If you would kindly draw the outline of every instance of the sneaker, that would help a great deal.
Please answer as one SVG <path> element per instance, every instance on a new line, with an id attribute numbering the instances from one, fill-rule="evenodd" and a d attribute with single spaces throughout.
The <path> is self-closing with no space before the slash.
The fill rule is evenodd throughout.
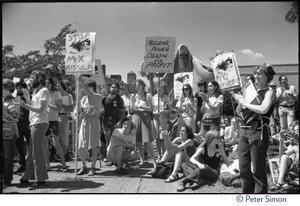
<path id="1" fill-rule="evenodd" d="M 184 183 L 180 183 L 178 187 L 177 188 L 178 193 L 179 192 L 183 192 L 186 188 Z"/>
<path id="2" fill-rule="evenodd" d="M 26 166 L 22 165 L 16 170 L 17 173 L 21 173 L 25 171 L 25 167 Z"/>
<path id="3" fill-rule="evenodd" d="M 121 175 L 128 175 L 128 174 L 125 169 L 121 167 L 119 170 L 118 168 L 114 171 L 117 171 L 115 172 Z"/>
<path id="4" fill-rule="evenodd" d="M 45 181 L 39 181 L 34 183 L 27 189 L 31 190 L 40 189 L 38 188 L 43 188 L 45 185 Z"/>
<path id="5" fill-rule="evenodd" d="M 88 176 L 92 176 L 95 175 L 95 168 L 91 168 L 88 174 Z"/>
<path id="6" fill-rule="evenodd" d="M 78 175 L 82 175 L 87 173 L 87 167 L 85 166 L 86 167 L 82 167 L 81 170 L 76 174 Z"/>

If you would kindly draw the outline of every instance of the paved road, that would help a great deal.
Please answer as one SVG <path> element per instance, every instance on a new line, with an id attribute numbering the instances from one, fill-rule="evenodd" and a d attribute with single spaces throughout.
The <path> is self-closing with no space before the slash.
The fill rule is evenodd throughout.
<path id="1" fill-rule="evenodd" d="M 105 162 L 101 162 L 102 167 L 100 169 L 100 164 L 98 159 L 96 166 L 96 174 L 93 176 L 84 175 L 75 177 L 75 160 L 66 163 L 69 167 L 69 173 L 65 173 L 60 170 L 60 163 L 51 163 L 51 169 L 48 173 L 49 178 L 46 182 L 46 187 L 35 190 L 29 190 L 28 186 L 18 183 L 23 173 L 15 173 L 13 179 L 12 185 L 6 188 L 1 192 L 6 193 L 83 193 L 136 193 L 177 193 L 177 187 L 180 181 L 180 180 L 170 183 L 165 183 L 163 179 L 157 179 L 145 174 L 153 168 L 150 160 L 147 164 L 145 168 L 135 168 L 136 162 L 131 163 L 129 168 L 127 169 L 128 175 L 119 175 L 114 171 L 116 168 L 115 166 L 107 167 Z M 208 184 L 204 185 L 199 188 L 193 188 L 185 190 L 183 193 L 240 193 L 242 189 L 238 188 L 225 187 L 220 181 L 218 181 L 212 184 Z M 77 160 L 77 172 L 81 166 L 81 162 Z M 88 167 L 92 164 L 88 161 L 87 165 Z M 184 174 L 179 173 L 179 177 Z"/>

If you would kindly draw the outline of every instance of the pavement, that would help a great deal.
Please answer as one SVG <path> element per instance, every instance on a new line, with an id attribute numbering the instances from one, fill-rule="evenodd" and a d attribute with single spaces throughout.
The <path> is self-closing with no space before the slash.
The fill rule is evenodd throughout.
<path id="1" fill-rule="evenodd" d="M 46 182 L 46 185 L 42 188 L 34 190 L 29 190 L 28 188 L 30 184 L 25 185 L 20 183 L 20 179 L 24 173 L 14 173 L 12 184 L 1 191 L 5 194 L 14 193 L 14 194 L 19 193 L 55 193 L 53 194 L 62 193 L 66 194 L 91 193 L 121 194 L 130 193 L 136 194 L 139 193 L 166 194 L 173 193 L 177 193 L 177 187 L 182 179 L 181 179 L 171 183 L 165 183 L 163 179 L 154 178 L 146 174 L 149 171 L 153 169 L 153 165 L 150 160 L 146 160 L 146 168 L 137 168 L 138 161 L 130 163 L 127 169 L 128 175 L 120 175 L 115 172 L 116 166 L 107 166 L 105 162 L 101 161 L 101 168 L 100 165 L 100 160 L 97 161 L 96 166 L 96 173 L 94 176 L 82 175 L 75 175 L 75 161 L 74 159 L 66 163 L 69 167 L 69 172 L 65 173 L 61 169 L 60 163 L 54 162 L 50 163 L 51 169 L 48 173 L 49 178 Z M 195 188 L 189 188 L 179 193 L 241 193 L 241 188 L 225 187 L 219 180 L 216 182 L 202 185 L 201 187 Z M 81 167 L 81 161 L 77 159 L 77 173 Z M 87 167 L 91 167 L 91 162 L 87 162 Z M 183 179 L 183 173 L 179 172 L 179 176 Z M 15 170 L 18 166 L 18 163 L 15 164 Z"/>

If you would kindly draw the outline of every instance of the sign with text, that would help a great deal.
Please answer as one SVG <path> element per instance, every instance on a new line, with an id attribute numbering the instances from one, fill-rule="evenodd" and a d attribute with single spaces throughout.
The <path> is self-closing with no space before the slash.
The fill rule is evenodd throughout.
<path id="1" fill-rule="evenodd" d="M 219 83 L 221 91 L 227 91 L 234 90 L 234 89 L 242 87 L 241 78 L 239 72 L 238 66 L 236 61 L 235 54 L 232 52 L 228 52 L 221 54 L 213 58 L 211 62 L 215 78 L 215 80 Z"/>
<path id="2" fill-rule="evenodd" d="M 145 60 L 144 69 L 146 73 L 168 73 L 166 72 L 173 73 L 174 71 L 174 64 L 175 46 L 176 40 L 175 42 L 175 37 L 146 37 L 145 50 Z"/>
<path id="3" fill-rule="evenodd" d="M 174 74 L 174 99 L 179 100 L 182 93 L 182 87 L 185 83 L 189 83 L 193 88 L 193 72 L 184 72 L 182 73 L 178 73 Z"/>
<path id="4" fill-rule="evenodd" d="M 94 62 L 95 40 L 96 33 L 92 32 L 90 33 L 81 33 L 67 34 L 66 37 L 66 46 L 65 69 L 65 74 L 68 75 L 73 75 L 78 73 L 80 74 L 89 75 L 93 75 L 94 71 Z"/>
<path id="5" fill-rule="evenodd" d="M 96 59 L 95 61 L 95 65 L 94 74 L 91 78 L 92 79 L 96 82 L 97 86 L 97 89 L 100 94 L 106 94 L 107 92 L 105 80 L 100 59 Z"/>

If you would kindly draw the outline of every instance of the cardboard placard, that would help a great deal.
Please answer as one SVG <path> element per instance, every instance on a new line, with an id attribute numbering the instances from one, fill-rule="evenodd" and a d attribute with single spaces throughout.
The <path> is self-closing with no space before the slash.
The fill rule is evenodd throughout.
<path id="1" fill-rule="evenodd" d="M 219 84 L 222 91 L 229 91 L 233 90 L 237 88 L 241 88 L 242 86 L 241 78 L 235 56 L 236 55 L 232 52 L 227 52 L 222 54 L 221 54 L 213 58 L 211 62 L 214 74 L 216 80 Z"/>
<path id="2" fill-rule="evenodd" d="M 80 74 L 87 75 L 93 75 L 94 71 L 94 63 L 95 39 L 96 33 L 92 32 L 90 33 L 81 33 L 67 34 L 66 37 L 66 46 L 65 69 L 65 74 L 68 75 Z"/>
<path id="3" fill-rule="evenodd" d="M 146 37 L 145 50 L 144 71 L 147 73 L 168 73 L 166 72 L 173 73 L 174 71 L 174 64 L 175 46 L 176 40 L 175 42 L 175 37 Z"/>

